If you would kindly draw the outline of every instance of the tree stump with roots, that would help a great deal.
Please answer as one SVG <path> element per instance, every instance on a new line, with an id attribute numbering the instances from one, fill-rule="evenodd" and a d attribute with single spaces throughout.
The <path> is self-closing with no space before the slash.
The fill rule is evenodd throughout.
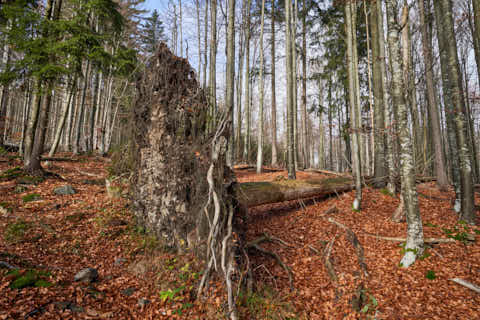
<path id="1" fill-rule="evenodd" d="M 194 72 L 186 60 L 173 55 L 165 44 L 161 44 L 157 52 L 150 60 L 146 68 L 137 81 L 137 96 L 133 113 L 135 127 L 134 144 L 136 158 L 134 184 L 134 207 L 137 222 L 159 238 L 162 244 L 180 251 L 188 247 L 194 248 L 196 255 L 205 260 L 205 270 L 197 292 L 201 294 L 211 272 L 215 270 L 225 277 L 231 318 L 235 318 L 233 287 L 232 280 L 238 272 L 239 264 L 236 253 L 242 241 L 242 230 L 244 217 L 235 197 L 235 176 L 226 163 L 226 150 L 230 124 L 225 116 L 217 120 L 217 127 L 212 133 L 207 133 L 207 117 L 208 103 L 205 94 L 196 81 Z"/>

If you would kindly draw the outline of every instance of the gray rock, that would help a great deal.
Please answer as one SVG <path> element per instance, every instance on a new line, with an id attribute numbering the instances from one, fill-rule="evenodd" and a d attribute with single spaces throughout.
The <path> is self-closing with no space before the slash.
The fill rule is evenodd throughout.
<path id="1" fill-rule="evenodd" d="M 121 266 L 125 261 L 126 263 L 126 259 L 121 257 L 117 257 L 119 258 L 116 258 L 114 262 L 114 266 Z"/>
<path id="2" fill-rule="evenodd" d="M 151 301 L 144 298 L 140 298 L 139 300 L 138 298 L 138 304 L 140 307 L 144 307 L 149 304 L 151 303 Z"/>
<path id="3" fill-rule="evenodd" d="M 73 311 L 71 312 L 76 312 L 80 313 L 84 312 L 84 308 L 70 301 L 59 301 L 61 302 L 56 302 L 54 303 L 57 309 L 59 309 L 63 311 L 68 309 L 69 310 Z"/>
<path id="4" fill-rule="evenodd" d="M 54 193 L 58 195 L 72 195 L 77 193 L 75 189 L 70 185 L 63 185 L 65 186 L 61 186 L 54 189 Z"/>
<path id="5" fill-rule="evenodd" d="M 96 269 L 92 268 L 85 268 L 77 273 L 74 278 L 74 281 L 79 281 L 86 282 L 90 283 L 96 281 L 98 278 L 98 272 Z"/>
<path id="6" fill-rule="evenodd" d="M 129 288 L 122 290 L 121 293 L 122 294 L 126 296 L 130 296 L 133 295 L 133 294 L 136 290 L 136 288 L 130 287 Z"/>

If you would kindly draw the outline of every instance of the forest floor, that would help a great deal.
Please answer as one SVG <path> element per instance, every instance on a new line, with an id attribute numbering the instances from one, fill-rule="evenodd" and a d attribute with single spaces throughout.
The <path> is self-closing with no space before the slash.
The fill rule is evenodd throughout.
<path id="1" fill-rule="evenodd" d="M 189 252 L 179 255 L 158 247 L 158 242 L 135 225 L 128 200 L 123 197 L 110 197 L 103 182 L 110 162 L 107 158 L 79 157 L 73 162 L 53 162 L 48 171 L 58 174 L 44 181 L 8 180 L 1 177 L 5 170 L 21 166 L 20 160 L 0 161 L 0 319 L 221 319 L 224 315 L 223 288 L 219 279 L 211 286 L 208 300 L 193 300 L 192 296 L 200 273 L 200 265 Z M 449 280 L 457 277 L 480 285 L 480 242 L 466 240 L 464 230 L 474 235 L 480 229 L 458 224 L 450 203 L 453 192 L 439 192 L 432 183 L 419 185 L 419 200 L 426 238 L 445 238 L 449 235 L 458 238 L 455 242 L 432 245 L 422 259 L 406 270 L 398 265 L 403 252 L 400 243 L 376 238 L 372 236 L 405 237 L 406 223 L 392 223 L 390 217 L 400 200 L 380 190 L 364 188 L 361 212 L 352 212 L 353 191 L 325 199 L 313 199 L 260 206 L 249 210 L 247 240 L 251 241 L 267 233 L 288 243 L 262 243 L 261 247 L 276 253 L 292 271 L 294 289 L 290 290 L 287 272 L 273 259 L 254 251 L 249 255 L 257 286 L 256 293 L 241 294 L 239 311 L 245 319 L 436 319 L 480 319 L 480 295 Z M 287 174 L 282 170 L 258 175 L 248 170 L 236 171 L 239 182 L 275 180 Z M 85 267 L 98 269 L 98 279 L 93 283 L 74 282 L 74 276 Z M 366 272 L 358 261 L 359 247 L 348 232 L 331 221 L 343 224 L 354 232 L 363 250 Z M 59 196 L 53 190 L 67 184 L 75 188 L 76 194 Z M 356 312 L 352 306 L 354 296 L 363 298 L 362 311 Z M 298 172 L 298 179 L 327 177 L 316 173 Z M 332 280 L 325 265 L 326 255 L 337 280 Z M 118 181 L 114 196 L 122 195 L 124 186 Z"/>

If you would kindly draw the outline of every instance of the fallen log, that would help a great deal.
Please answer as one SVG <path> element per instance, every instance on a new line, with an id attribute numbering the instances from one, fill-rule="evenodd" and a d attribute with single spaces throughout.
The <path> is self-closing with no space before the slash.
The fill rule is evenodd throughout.
<path id="1" fill-rule="evenodd" d="M 449 279 L 449 280 L 461 285 L 474 291 L 480 294 L 480 286 L 477 285 L 469 282 L 465 280 L 458 278 L 451 278 L 453 279 Z"/>
<path id="2" fill-rule="evenodd" d="M 246 207 L 252 207 L 260 205 L 314 197 L 326 196 L 352 190 L 354 187 L 352 179 L 343 177 L 323 179 L 311 180 L 284 180 L 268 182 L 255 182 L 241 183 L 237 185 L 237 198 L 240 203 Z"/>
<path id="3" fill-rule="evenodd" d="M 303 171 L 307 172 L 311 172 L 324 174 L 328 175 L 341 176 L 346 176 L 347 174 L 345 173 L 337 172 L 326 170 L 312 168 L 308 168 Z"/>

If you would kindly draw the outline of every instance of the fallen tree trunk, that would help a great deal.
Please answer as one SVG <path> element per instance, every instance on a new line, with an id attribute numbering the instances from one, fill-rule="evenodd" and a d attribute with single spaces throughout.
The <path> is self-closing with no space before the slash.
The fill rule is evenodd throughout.
<path id="1" fill-rule="evenodd" d="M 349 173 L 333 172 L 335 171 L 324 170 L 312 168 L 308 168 L 303 171 L 307 172 L 311 172 L 324 174 L 328 175 L 341 176 L 347 176 L 348 174 Z"/>
<path id="2" fill-rule="evenodd" d="M 286 180 L 267 182 L 257 182 L 241 183 L 237 185 L 237 200 L 246 207 L 252 207 L 260 205 L 307 198 L 314 197 L 326 196 L 352 190 L 354 186 L 351 178 L 339 177 L 337 178 L 310 180 Z"/>

